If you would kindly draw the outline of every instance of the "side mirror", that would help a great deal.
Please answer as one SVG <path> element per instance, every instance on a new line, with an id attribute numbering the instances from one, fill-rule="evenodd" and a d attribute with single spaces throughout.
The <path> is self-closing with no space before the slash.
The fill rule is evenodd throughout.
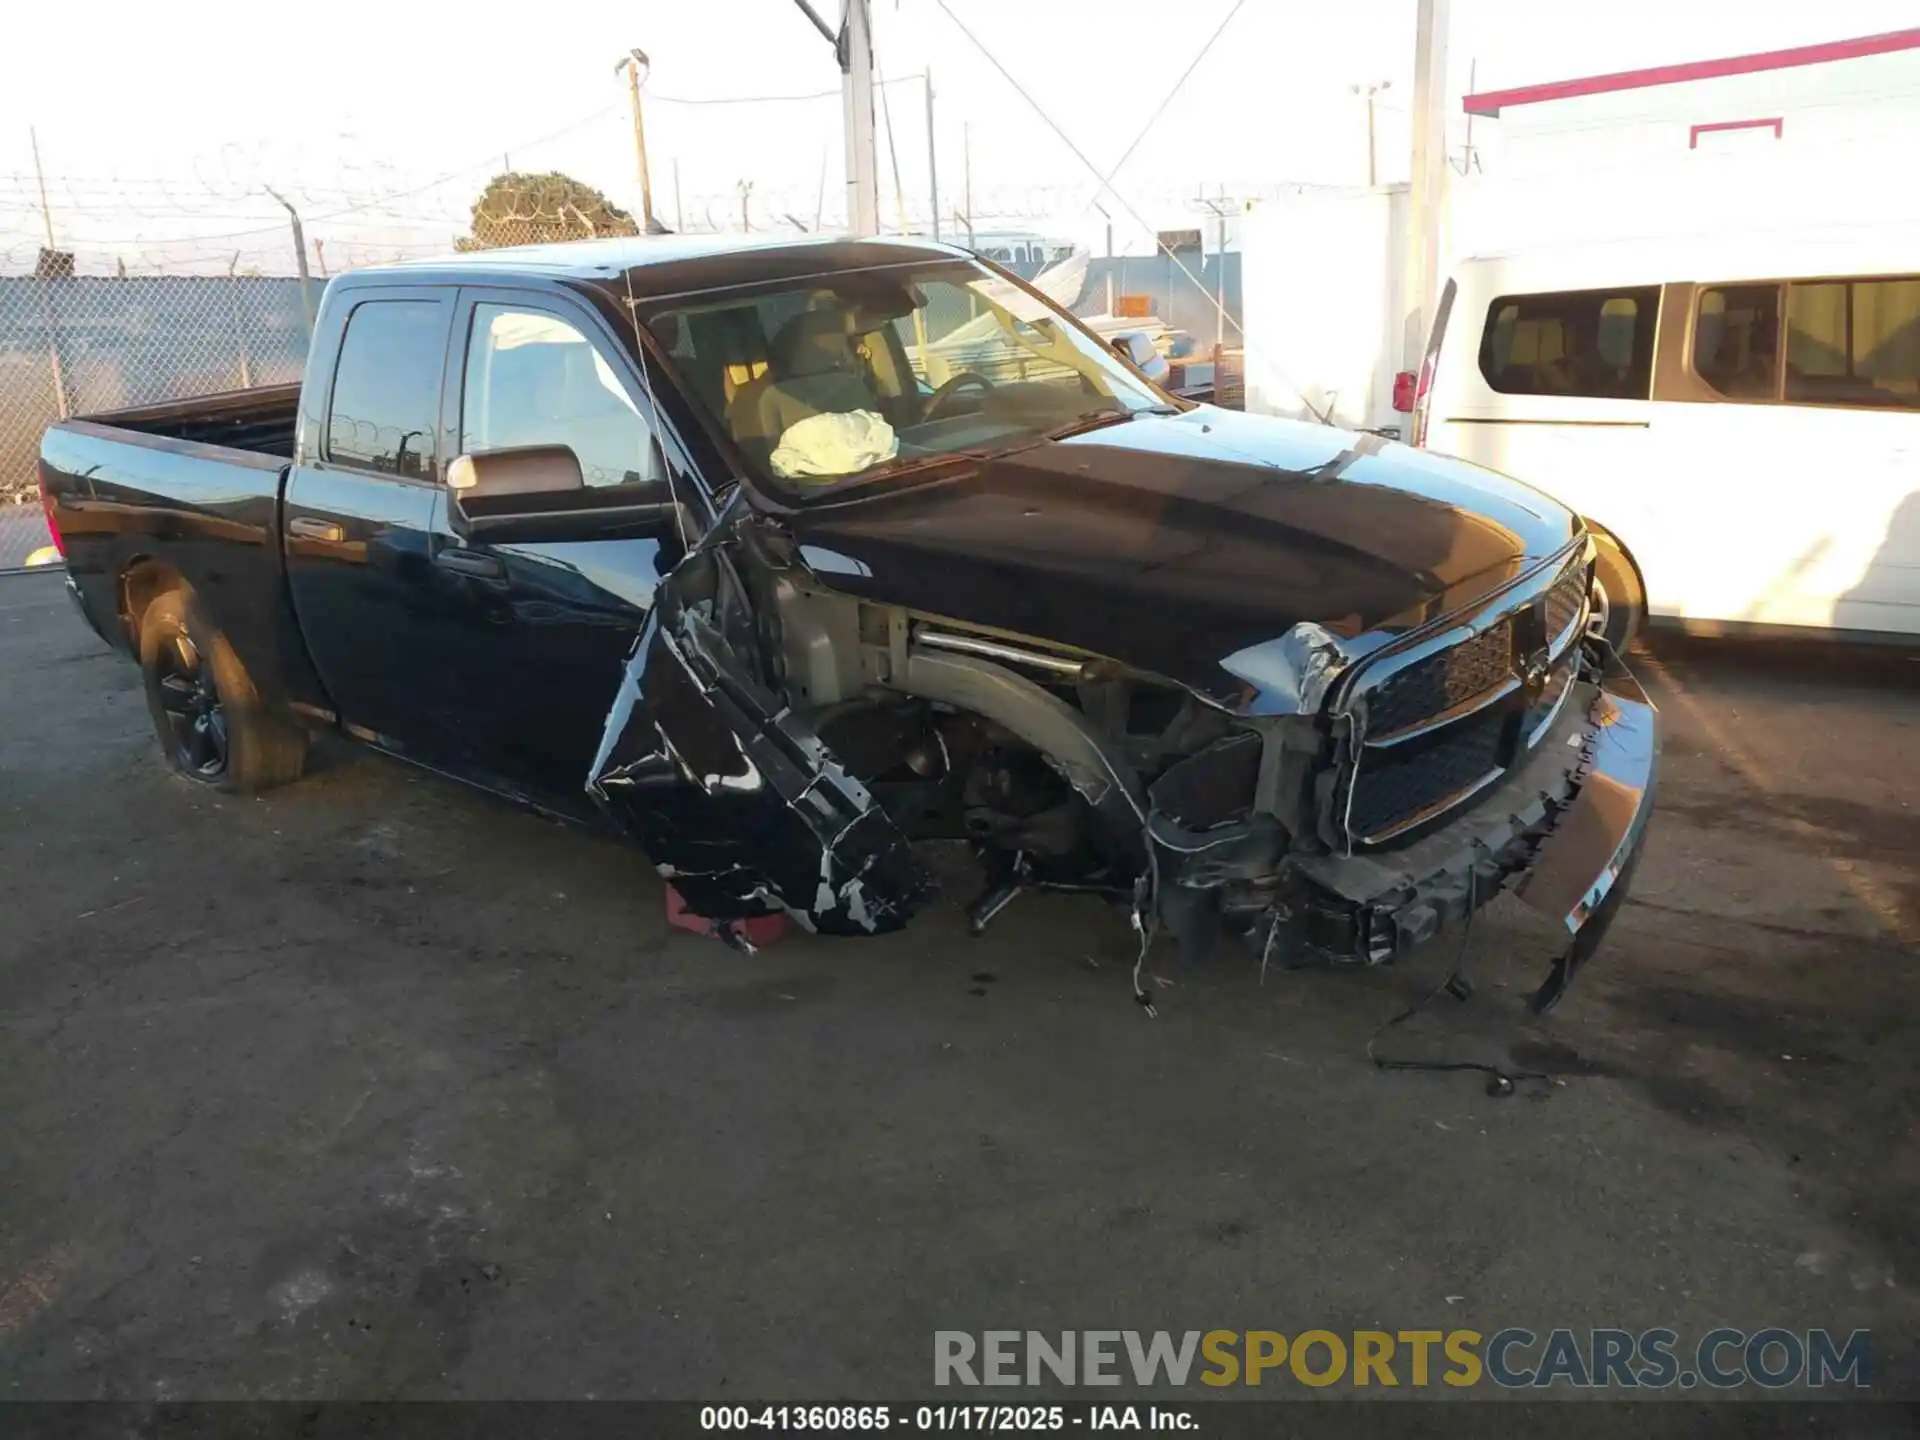
<path id="1" fill-rule="evenodd" d="M 673 519 L 674 507 L 671 487 L 665 478 L 597 488 L 587 486 L 576 453 L 567 445 L 544 445 L 471 452 L 451 461 L 446 476 L 452 527 L 461 537 L 496 543 L 601 538 L 650 533 Z M 654 474 L 665 476 L 665 465 L 654 442 Z"/>
<path id="2" fill-rule="evenodd" d="M 566 445 L 547 445 L 474 452 L 460 456 L 450 463 L 445 482 L 463 508 L 489 510 L 502 500 L 579 491 L 586 487 L 576 454 Z"/>

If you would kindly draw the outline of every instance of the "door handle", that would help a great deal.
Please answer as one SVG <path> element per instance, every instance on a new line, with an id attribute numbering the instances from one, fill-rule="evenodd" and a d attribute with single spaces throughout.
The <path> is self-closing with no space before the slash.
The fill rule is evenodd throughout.
<path id="1" fill-rule="evenodd" d="M 443 549 L 435 554 L 434 563 L 440 568 L 460 574 L 492 579 L 505 578 L 505 566 L 498 557 L 477 551 L 456 547 Z"/>
<path id="2" fill-rule="evenodd" d="M 333 543 L 343 543 L 346 538 L 345 528 L 340 524 L 311 517 L 301 516 L 287 521 L 287 532 L 293 536 Z"/>

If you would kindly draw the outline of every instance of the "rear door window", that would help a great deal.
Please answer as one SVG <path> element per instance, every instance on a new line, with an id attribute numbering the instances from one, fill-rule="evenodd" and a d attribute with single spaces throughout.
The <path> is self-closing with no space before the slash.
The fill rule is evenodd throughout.
<path id="1" fill-rule="evenodd" d="M 357 305 L 350 314 L 337 363 L 327 424 L 326 455 L 333 462 L 416 479 L 435 477 L 438 400 L 451 306 L 435 300 L 371 300 Z"/>
<path id="2" fill-rule="evenodd" d="M 1481 345 L 1480 368 L 1489 386 L 1499 393 L 1632 399 L 1648 398 L 1659 296 L 1658 286 L 1502 296 L 1490 303 Z"/>
<path id="3" fill-rule="evenodd" d="M 1800 404 L 1920 409 L 1920 277 L 1881 279 L 1839 279 L 1791 283 L 1787 293 L 1784 400 Z"/>

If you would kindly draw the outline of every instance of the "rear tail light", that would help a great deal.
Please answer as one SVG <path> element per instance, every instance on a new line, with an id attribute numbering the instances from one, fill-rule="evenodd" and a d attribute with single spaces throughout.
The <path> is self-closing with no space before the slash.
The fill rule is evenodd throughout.
<path id="1" fill-rule="evenodd" d="M 65 560 L 64 541 L 57 522 L 55 502 L 47 484 L 46 473 L 43 468 L 39 475 L 41 500 L 46 524 L 54 550 Z"/>
<path id="2" fill-rule="evenodd" d="M 1394 410 L 1400 413 L 1408 413 L 1414 408 L 1415 398 L 1415 372 L 1402 371 L 1396 373 L 1393 378 L 1391 405 Z"/>
<path id="3" fill-rule="evenodd" d="M 1427 437 L 1435 357 L 1430 354 L 1423 359 L 1411 399 L 1412 416 L 1410 442 L 1417 447 L 1424 446 Z"/>

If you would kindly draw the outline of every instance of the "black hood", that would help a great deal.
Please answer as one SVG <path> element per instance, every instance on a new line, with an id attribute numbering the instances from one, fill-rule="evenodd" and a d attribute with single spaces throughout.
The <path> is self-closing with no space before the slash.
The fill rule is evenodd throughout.
<path id="1" fill-rule="evenodd" d="M 1275 639 L 1300 622 L 1317 622 L 1353 657 L 1471 603 L 1566 548 L 1582 524 L 1565 506 L 1517 481 L 1449 457 L 1327 427 L 1204 407 L 1176 415 L 1150 415 L 1012 453 L 953 475 L 804 510 L 790 519 L 803 556 L 829 588 L 943 617 L 1077 647 L 1174 680 L 1226 704 L 1244 703 L 1249 687 L 1219 664 L 1237 651 Z"/>

